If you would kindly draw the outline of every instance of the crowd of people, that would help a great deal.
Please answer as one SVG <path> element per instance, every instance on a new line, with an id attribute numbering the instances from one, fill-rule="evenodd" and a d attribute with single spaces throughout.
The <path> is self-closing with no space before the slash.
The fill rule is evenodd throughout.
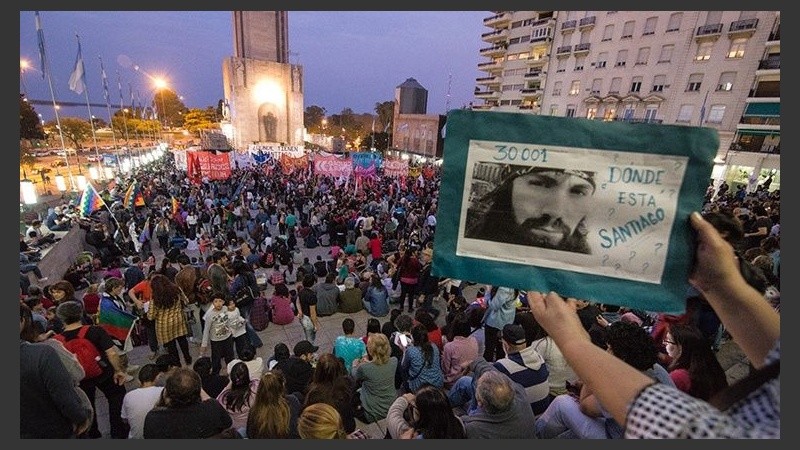
<path id="1" fill-rule="evenodd" d="M 37 272 L 38 283 L 20 284 L 21 405 L 20 435 L 24 438 L 99 438 L 95 390 L 105 394 L 111 438 L 246 438 L 369 439 L 358 423 L 381 423 L 391 439 L 482 438 L 780 438 L 779 386 L 780 262 L 779 192 L 761 187 L 745 196 L 711 188 L 702 210 L 690 216 L 699 241 L 684 314 L 674 315 L 562 298 L 556 293 L 542 293 L 439 277 L 431 273 L 440 173 L 433 165 L 417 178 L 399 179 L 380 176 L 363 181 L 356 191 L 342 180 L 298 170 L 285 174 L 280 165 L 236 169 L 228 180 L 190 180 L 167 155 L 153 170 L 138 172 L 101 193 L 109 207 L 70 221 L 86 230 L 86 248 L 60 280 L 50 283 Z M 99 311 L 107 304 L 138 319 L 129 338 L 150 348 L 150 362 L 138 366 L 127 361 L 128 346 L 114 337 Z M 752 367 L 745 380 L 729 385 L 715 352 L 726 335 L 742 348 Z M 270 323 L 285 325 L 297 321 L 304 338 L 266 348 L 259 334 Z M 593 189 L 593 181 L 582 174 L 522 171 L 498 190 L 511 189 L 514 179 L 579 180 L 583 189 Z M 320 317 L 342 314 L 341 331 L 329 352 L 319 352 Z M 534 229 L 529 245 L 580 251 L 578 216 L 562 242 L 544 242 Z M 146 206 L 126 207 L 125 194 L 135 182 Z M 356 335 L 353 313 L 367 311 L 366 335 Z M 93 349 L 100 368 L 91 374 L 84 357 Z M 310 248 L 327 247 L 327 257 L 309 255 Z M 473 299 L 464 295 L 471 284 L 478 293 Z M 200 347 L 193 358 L 191 344 Z"/>

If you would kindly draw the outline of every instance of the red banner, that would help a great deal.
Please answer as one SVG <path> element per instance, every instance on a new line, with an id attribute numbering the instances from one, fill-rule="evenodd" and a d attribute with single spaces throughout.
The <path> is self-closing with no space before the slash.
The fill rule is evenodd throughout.
<path id="1" fill-rule="evenodd" d="M 231 175 L 231 171 L 229 155 L 227 153 L 223 153 L 216 155 L 210 152 L 202 151 L 197 151 L 193 152 L 187 152 L 187 173 L 190 178 L 197 180 L 203 177 L 207 177 L 212 180 L 228 179 Z"/>
<path id="2" fill-rule="evenodd" d="M 336 156 L 324 156 L 316 155 L 313 162 L 314 169 L 314 173 L 318 175 L 332 176 L 336 178 L 343 177 L 349 177 L 353 170 L 352 161 L 348 158 L 340 158 Z"/>
<path id="3" fill-rule="evenodd" d="M 377 176 L 377 171 L 374 163 L 367 167 L 357 166 L 354 168 L 355 178 L 372 178 Z"/>
<path id="4" fill-rule="evenodd" d="M 282 154 L 280 159 L 284 174 L 291 174 L 295 169 L 303 170 L 307 169 L 308 165 L 308 156 L 306 155 L 296 158 L 294 158 L 285 153 Z"/>

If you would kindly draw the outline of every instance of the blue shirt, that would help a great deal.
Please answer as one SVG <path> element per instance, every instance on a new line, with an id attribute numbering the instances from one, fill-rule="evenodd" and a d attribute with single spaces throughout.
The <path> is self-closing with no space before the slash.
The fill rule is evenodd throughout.
<path id="1" fill-rule="evenodd" d="M 353 361 L 362 357 L 367 353 L 366 346 L 360 337 L 350 337 L 342 335 L 337 337 L 335 340 L 333 348 L 333 354 L 339 358 L 343 359 L 345 367 L 348 373 L 352 373 L 352 365 Z"/>

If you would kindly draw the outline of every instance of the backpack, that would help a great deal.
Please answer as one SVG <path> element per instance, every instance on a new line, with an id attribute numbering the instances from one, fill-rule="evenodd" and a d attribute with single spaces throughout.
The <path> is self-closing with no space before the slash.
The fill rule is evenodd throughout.
<path id="1" fill-rule="evenodd" d="M 252 327 L 257 331 L 262 331 L 267 328 L 270 321 L 270 313 L 266 298 L 263 296 L 259 296 L 254 301 L 250 311 L 249 321 Z"/>
<path id="2" fill-rule="evenodd" d="M 210 281 L 207 277 L 203 276 L 199 268 L 195 266 L 195 279 L 194 288 L 195 300 L 200 304 L 207 304 L 211 302 L 211 295 L 213 291 L 213 287 Z"/>
<path id="3" fill-rule="evenodd" d="M 256 298 L 256 296 L 252 289 L 249 285 L 245 285 L 238 289 L 234 298 L 234 302 L 238 308 L 249 306 L 253 304 Z"/>
<path id="4" fill-rule="evenodd" d="M 90 325 L 83 325 L 79 331 L 77 337 L 68 340 L 61 334 L 54 335 L 54 338 L 60 341 L 68 351 L 75 354 L 80 364 L 83 368 L 85 372 L 84 380 L 97 377 L 103 374 L 103 369 L 98 362 L 102 359 L 99 351 L 93 343 L 85 337 Z"/>

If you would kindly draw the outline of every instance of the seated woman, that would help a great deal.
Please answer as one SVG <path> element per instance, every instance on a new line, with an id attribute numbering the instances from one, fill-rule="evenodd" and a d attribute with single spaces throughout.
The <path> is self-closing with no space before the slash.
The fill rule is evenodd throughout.
<path id="1" fill-rule="evenodd" d="M 708 342 L 696 326 L 685 324 L 672 324 L 665 335 L 663 343 L 671 359 L 671 364 L 667 367 L 670 377 L 678 389 L 700 399 L 707 401 L 718 392 L 728 386 L 727 379 L 725 372 Z"/>
<path id="2" fill-rule="evenodd" d="M 394 439 L 466 439 L 464 424 L 453 412 L 453 408 L 443 389 L 428 385 L 424 385 L 415 393 L 407 393 L 397 398 L 392 405 L 387 416 L 387 433 Z"/>
<path id="3" fill-rule="evenodd" d="M 364 423 L 371 423 L 385 418 L 389 408 L 397 396 L 394 380 L 398 362 L 396 357 L 390 356 L 391 350 L 388 338 L 382 333 L 369 336 L 367 347 L 368 357 L 361 360 L 356 360 L 354 366 L 354 376 L 356 383 L 360 385 L 358 406 L 356 407 L 355 416 Z"/>
<path id="4" fill-rule="evenodd" d="M 255 401 L 260 379 L 251 379 L 249 373 L 248 365 L 243 360 L 235 363 L 229 373 L 230 381 L 229 383 L 216 398 L 229 414 L 233 422 L 232 426 L 238 429 L 246 426 L 250 410 Z"/>
<path id="5" fill-rule="evenodd" d="M 269 299 L 268 306 L 271 311 L 271 321 L 277 325 L 286 325 L 293 322 L 295 318 L 295 313 L 289 291 L 287 285 L 283 283 L 275 285 L 273 296 Z"/>
<path id="6" fill-rule="evenodd" d="M 285 379 L 282 371 L 268 371 L 262 377 L 246 420 L 246 426 L 243 435 L 251 439 L 281 439 L 300 438 L 297 429 L 297 423 L 301 410 L 301 405 L 296 396 L 285 394 Z"/>

